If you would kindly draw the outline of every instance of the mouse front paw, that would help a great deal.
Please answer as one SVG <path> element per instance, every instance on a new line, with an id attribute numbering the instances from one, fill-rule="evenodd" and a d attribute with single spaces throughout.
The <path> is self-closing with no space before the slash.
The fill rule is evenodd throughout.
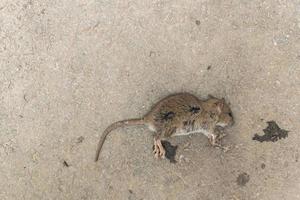
<path id="1" fill-rule="evenodd" d="M 213 146 L 217 146 L 218 144 L 217 143 L 217 139 L 216 135 L 212 134 L 208 136 L 209 143 Z"/>
<path id="2" fill-rule="evenodd" d="M 220 138 L 217 136 L 213 134 L 209 136 L 208 139 L 210 143 L 212 146 L 223 150 L 224 153 L 225 151 L 225 153 L 229 151 L 230 149 L 231 151 L 231 146 L 223 146 L 221 143 L 221 138 Z"/>

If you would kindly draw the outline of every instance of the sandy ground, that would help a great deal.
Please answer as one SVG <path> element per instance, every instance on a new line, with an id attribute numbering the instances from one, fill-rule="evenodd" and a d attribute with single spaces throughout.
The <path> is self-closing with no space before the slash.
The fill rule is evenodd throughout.
<path id="1" fill-rule="evenodd" d="M 83 199 L 174 200 L 178 199 L 201 200 L 290 200 L 300 199 L 300 146 L 300 2 L 296 0 L 235 1 L 199 0 L 156 0 L 152 1 L 104 0 L 19 0 L 0 0 L 0 200 L 26 199 L 30 200 L 41 199 Z M 170 142 L 178 147 L 175 165 L 167 160 L 155 160 L 152 154 L 152 135 L 146 128 L 132 127 L 114 131 L 107 139 L 98 163 L 93 161 L 97 143 L 102 131 L 112 122 L 122 119 L 143 116 L 156 101 L 169 94 L 183 91 L 190 92 L 204 99 L 209 94 L 225 98 L 231 104 L 236 124 L 228 130 L 229 134 L 223 142 L 235 148 L 226 153 L 210 147 L 205 136 L 198 134 L 186 137 L 171 138 Z M 291 131 L 288 137 L 273 143 L 252 141 L 254 133 L 262 134 L 268 120 L 275 120 L 281 128 Z"/>

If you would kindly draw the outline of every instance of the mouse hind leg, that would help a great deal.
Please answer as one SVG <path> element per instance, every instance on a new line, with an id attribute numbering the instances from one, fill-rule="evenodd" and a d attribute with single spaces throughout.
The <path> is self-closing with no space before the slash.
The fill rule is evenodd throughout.
<path id="1" fill-rule="evenodd" d="M 163 145 L 162 144 L 161 139 L 164 138 L 170 137 L 176 130 L 176 127 L 172 126 L 172 121 L 159 121 L 152 126 L 155 128 L 154 137 L 154 145 L 153 152 L 156 158 L 163 158 L 164 160 L 166 153 L 166 151 Z"/>

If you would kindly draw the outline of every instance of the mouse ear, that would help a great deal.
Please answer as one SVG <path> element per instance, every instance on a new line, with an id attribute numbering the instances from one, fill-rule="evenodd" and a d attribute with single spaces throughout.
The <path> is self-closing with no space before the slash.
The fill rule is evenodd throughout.
<path id="1" fill-rule="evenodd" d="M 216 103 L 218 112 L 221 113 L 223 109 L 225 103 L 225 99 L 223 98 L 221 99 Z"/>

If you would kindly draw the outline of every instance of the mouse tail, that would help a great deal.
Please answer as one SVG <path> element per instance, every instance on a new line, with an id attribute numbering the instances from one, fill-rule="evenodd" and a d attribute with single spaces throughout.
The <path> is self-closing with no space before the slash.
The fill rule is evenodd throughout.
<path id="1" fill-rule="evenodd" d="M 101 136 L 100 140 L 99 141 L 97 149 L 95 158 L 95 162 L 97 162 L 100 154 L 101 149 L 108 134 L 115 129 L 119 128 L 120 127 L 136 125 L 144 125 L 145 123 L 143 119 L 129 119 L 127 120 L 119 121 L 114 123 L 107 127 Z"/>

